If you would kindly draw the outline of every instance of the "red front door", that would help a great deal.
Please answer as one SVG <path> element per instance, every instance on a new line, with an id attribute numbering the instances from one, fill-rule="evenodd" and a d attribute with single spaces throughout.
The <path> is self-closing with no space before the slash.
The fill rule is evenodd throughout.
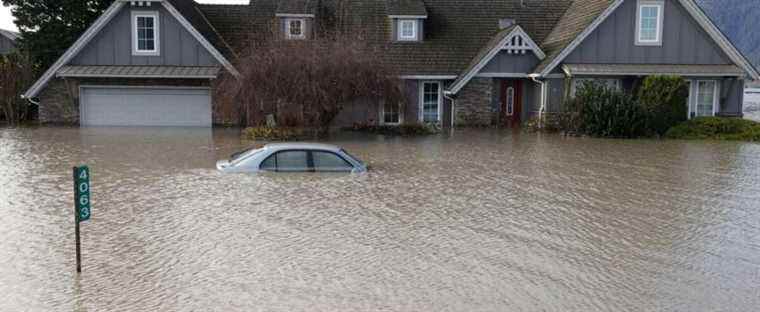
<path id="1" fill-rule="evenodd" d="M 522 81 L 511 79 L 509 80 L 502 80 L 501 87 L 501 116 L 505 126 L 510 127 L 516 127 L 520 125 L 522 112 Z"/>

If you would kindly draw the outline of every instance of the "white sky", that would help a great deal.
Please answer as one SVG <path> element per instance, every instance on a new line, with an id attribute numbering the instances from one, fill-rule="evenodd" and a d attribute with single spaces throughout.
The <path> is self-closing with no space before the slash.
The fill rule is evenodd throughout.
<path id="1" fill-rule="evenodd" d="M 17 31 L 17 28 L 13 22 L 14 19 L 10 12 L 10 8 L 0 5 L 0 28 L 8 30 Z M 225 4 L 245 4 L 249 3 L 249 0 L 197 0 L 197 2 L 202 3 Z"/>

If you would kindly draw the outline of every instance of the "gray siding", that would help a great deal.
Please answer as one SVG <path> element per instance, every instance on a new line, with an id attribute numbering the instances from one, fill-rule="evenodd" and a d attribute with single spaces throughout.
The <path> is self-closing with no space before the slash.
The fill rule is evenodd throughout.
<path id="1" fill-rule="evenodd" d="M 331 125 L 334 127 L 348 127 L 358 123 L 359 124 L 367 124 L 378 125 L 380 114 L 380 109 L 379 102 L 375 100 L 362 99 L 343 105 L 343 108 Z"/>
<path id="2" fill-rule="evenodd" d="M 15 50 L 15 42 L 9 39 L 3 35 L 0 35 L 0 55 L 8 54 L 14 50 Z"/>
<path id="3" fill-rule="evenodd" d="M 696 110 L 697 95 L 697 91 L 695 87 L 696 83 L 701 80 L 711 80 L 719 82 L 719 100 L 718 105 L 716 108 L 716 114 L 720 115 L 739 116 L 743 113 L 744 89 L 744 80 L 731 78 L 712 77 L 714 78 L 707 78 L 689 79 L 691 85 L 689 103 L 692 112 Z"/>
<path id="4" fill-rule="evenodd" d="M 630 0 L 625 2 L 603 23 L 575 50 L 566 58 L 565 63 L 591 63 L 614 64 L 622 63 L 635 64 L 731 64 L 730 60 L 680 4 L 677 0 L 665 0 L 663 37 L 662 46 L 637 46 L 635 42 L 637 1 Z"/>
<path id="5" fill-rule="evenodd" d="M 500 51 L 479 73 L 530 73 L 538 64 L 540 60 L 533 53 L 529 51 L 525 54 L 510 54 L 505 51 Z"/>
<path id="6" fill-rule="evenodd" d="M 557 78 L 555 79 L 547 79 L 546 82 L 548 83 L 547 88 L 547 104 L 546 111 L 551 113 L 556 112 L 560 112 L 563 104 L 565 92 L 565 78 Z M 540 103 L 538 107 L 540 108 Z"/>
<path id="7" fill-rule="evenodd" d="M 415 80 L 405 80 L 405 86 L 406 96 L 407 102 L 404 108 L 404 123 L 418 123 L 420 110 L 419 109 L 419 100 L 420 96 L 419 91 L 419 81 Z"/>
<path id="8" fill-rule="evenodd" d="M 738 79 L 727 79 L 723 81 L 721 96 L 721 104 L 718 111 L 723 114 L 736 115 L 740 115 L 743 113 L 744 93 L 744 80 Z"/>
<path id="9" fill-rule="evenodd" d="M 70 63 L 74 65 L 154 65 L 177 66 L 214 66 L 219 64 L 210 54 L 171 14 L 158 4 L 154 4 L 150 7 L 140 7 L 132 8 L 128 6 L 120 12 L 114 18 Z M 132 10 L 137 11 L 159 11 L 160 51 L 160 56 L 132 56 L 132 31 L 131 14 Z"/>
<path id="10" fill-rule="evenodd" d="M 380 121 L 380 111 L 382 102 L 371 100 L 358 100 L 351 103 L 345 104 L 342 111 L 336 117 L 332 125 L 334 127 L 348 127 L 358 123 L 362 123 L 378 125 Z M 402 117 L 403 123 L 419 123 L 419 82 L 416 80 L 404 80 L 405 85 L 406 101 L 405 105 L 402 109 Z"/>

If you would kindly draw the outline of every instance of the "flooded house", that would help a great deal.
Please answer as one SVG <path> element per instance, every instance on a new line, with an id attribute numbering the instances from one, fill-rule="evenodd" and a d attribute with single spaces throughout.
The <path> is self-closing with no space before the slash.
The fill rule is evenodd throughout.
<path id="1" fill-rule="evenodd" d="M 325 24 L 326 16 L 343 16 L 343 27 L 366 31 L 366 40 L 384 47 L 385 58 L 397 68 L 407 97 L 402 103 L 381 101 L 350 105 L 336 118 L 335 124 L 368 123 L 395 125 L 410 123 L 437 123 L 444 127 L 498 125 L 515 126 L 535 117 L 559 111 L 581 83 L 591 80 L 615 89 L 630 90 L 645 77 L 653 75 L 674 75 L 686 78 L 690 84 L 689 116 L 743 116 L 744 81 L 759 79 L 760 74 L 692 0 L 489 0 L 467 1 L 433 0 L 377 0 L 361 1 L 263 0 L 244 5 L 208 5 L 186 0 L 137 1 L 116 0 L 44 75 L 23 95 L 39 103 L 40 121 L 103 126 L 210 126 L 221 121 L 213 94 L 221 74 L 237 75 L 236 58 L 264 34 L 275 33 L 279 40 L 312 40 Z"/>
<path id="2" fill-rule="evenodd" d="M 5 55 L 11 53 L 16 50 L 16 42 L 20 37 L 18 33 L 14 32 L 8 30 L 0 29 L 0 55 Z"/>

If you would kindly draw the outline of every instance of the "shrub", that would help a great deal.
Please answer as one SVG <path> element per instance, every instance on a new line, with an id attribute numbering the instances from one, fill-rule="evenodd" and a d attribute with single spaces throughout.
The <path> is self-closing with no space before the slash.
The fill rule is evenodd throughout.
<path id="1" fill-rule="evenodd" d="M 752 121 L 736 118 L 708 117 L 699 117 L 680 124 L 670 129 L 665 135 L 667 138 L 676 139 L 685 139 L 689 140 L 702 139 L 727 140 L 744 141 L 760 142 L 760 123 Z"/>
<path id="2" fill-rule="evenodd" d="M 270 127 L 264 126 L 262 127 L 250 127 L 243 130 L 243 138 L 250 140 L 271 141 L 285 141 L 298 140 L 306 138 L 312 138 L 317 137 L 317 130 L 307 130 L 302 128 Z"/>
<path id="3" fill-rule="evenodd" d="M 33 77 L 34 67 L 28 56 L 24 54 L 15 53 L 4 56 L 0 54 L 0 120 L 4 120 L 11 124 L 17 124 L 30 118 L 30 107 L 26 101 L 20 98 L 21 93 L 33 82 Z"/>
<path id="4" fill-rule="evenodd" d="M 646 129 L 659 136 L 663 135 L 672 127 L 687 120 L 688 108 L 687 102 L 688 98 L 688 86 L 685 80 L 681 77 L 667 76 L 651 76 L 644 79 L 636 97 L 648 115 Z"/>
<path id="5" fill-rule="evenodd" d="M 394 136 L 415 136 L 430 135 L 440 133 L 441 130 L 439 126 L 434 124 L 404 124 L 397 126 L 384 126 L 365 124 L 355 124 L 354 126 L 344 129 L 345 130 L 371 133 L 376 134 Z"/>
<path id="6" fill-rule="evenodd" d="M 358 29 L 353 32 L 324 32 L 309 40 L 279 40 L 275 38 L 265 38 L 256 42 L 239 57 L 236 66 L 240 72 L 240 77 L 225 76 L 220 82 L 216 92 L 220 111 L 232 118 L 238 113 L 245 125 L 256 126 L 264 125 L 265 117 L 272 114 L 278 124 L 313 128 L 320 127 L 325 132 L 343 109 L 345 104 L 368 100 L 385 100 L 389 102 L 403 101 L 402 84 L 395 67 L 384 59 L 384 47 L 366 39 L 363 32 Z"/>
<path id="7" fill-rule="evenodd" d="M 596 137 L 631 138 L 636 138 L 648 135 L 646 110 L 630 95 L 614 90 L 593 82 L 589 82 L 578 88 L 575 99 L 565 106 L 571 110 L 565 112 L 563 124 L 569 132 L 577 132 Z"/>

